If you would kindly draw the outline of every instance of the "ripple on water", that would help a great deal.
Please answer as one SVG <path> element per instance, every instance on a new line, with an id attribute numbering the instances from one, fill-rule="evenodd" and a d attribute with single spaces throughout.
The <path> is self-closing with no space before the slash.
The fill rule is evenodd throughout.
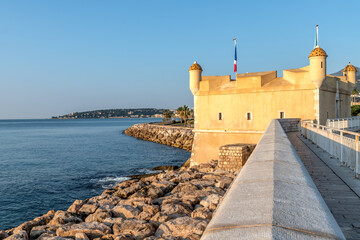
<path id="1" fill-rule="evenodd" d="M 84 120 L 0 120 L 0 230 L 14 227 L 45 213 L 49 210 L 66 210 L 75 199 L 84 199 L 101 194 L 104 190 L 128 179 L 128 175 L 153 173 L 152 168 L 156 166 L 167 165 L 180 165 L 189 158 L 190 153 L 180 149 L 140 140 L 121 134 L 124 129 L 137 123 L 153 121 L 155 119 L 96 119 Z"/>

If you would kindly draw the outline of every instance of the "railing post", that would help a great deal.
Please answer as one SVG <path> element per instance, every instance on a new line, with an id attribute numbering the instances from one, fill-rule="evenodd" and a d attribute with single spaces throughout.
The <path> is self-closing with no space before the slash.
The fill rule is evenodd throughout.
<path id="1" fill-rule="evenodd" d="M 341 165 L 342 167 L 344 163 L 343 158 L 343 133 L 340 129 L 340 159 Z"/>
<path id="2" fill-rule="evenodd" d="M 358 170 L 359 166 L 359 162 L 358 164 L 359 158 L 358 154 L 359 150 L 359 137 L 360 136 L 356 135 L 355 148 L 356 161 L 355 170 L 355 178 L 358 178 L 359 168 Z"/>

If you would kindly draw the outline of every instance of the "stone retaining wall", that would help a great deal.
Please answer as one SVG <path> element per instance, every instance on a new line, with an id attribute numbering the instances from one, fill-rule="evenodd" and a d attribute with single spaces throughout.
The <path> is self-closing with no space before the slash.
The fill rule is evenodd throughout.
<path id="1" fill-rule="evenodd" d="M 281 125 L 283 129 L 286 133 L 289 132 L 296 132 L 300 130 L 299 126 L 301 118 L 286 118 L 284 119 L 277 119 Z"/>
<path id="2" fill-rule="evenodd" d="M 125 134 L 131 136 L 144 140 L 158 143 L 175 147 L 184 149 L 188 151 L 192 150 L 194 135 L 192 128 L 179 127 L 167 126 L 158 125 L 145 123 L 146 124 L 137 124 L 132 126 L 124 131 Z"/>
<path id="3" fill-rule="evenodd" d="M 220 147 L 219 152 L 219 160 L 218 164 L 220 169 L 228 171 L 239 171 L 246 162 L 256 145 L 254 144 L 244 144 L 238 143 L 240 144 L 231 144 L 223 146 Z"/>

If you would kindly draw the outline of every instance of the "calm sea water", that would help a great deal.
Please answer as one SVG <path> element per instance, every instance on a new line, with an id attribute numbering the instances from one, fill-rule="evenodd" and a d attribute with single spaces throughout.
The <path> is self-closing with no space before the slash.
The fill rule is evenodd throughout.
<path id="1" fill-rule="evenodd" d="M 190 152 L 150 142 L 140 140 L 125 135 L 121 132 L 133 124 L 154 121 L 154 119 L 85 119 L 83 120 L 0 120 L 0 230 L 10 228 L 32 219 L 52 209 L 59 210 L 66 210 L 75 199 L 84 199 L 100 194 L 105 189 L 125 180 L 127 175 L 151 172 L 152 167 L 162 165 L 180 165 L 190 157 Z"/>

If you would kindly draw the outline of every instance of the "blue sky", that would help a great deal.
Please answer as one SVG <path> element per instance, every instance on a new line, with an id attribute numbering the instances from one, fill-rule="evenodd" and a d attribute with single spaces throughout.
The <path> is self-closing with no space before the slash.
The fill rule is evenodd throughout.
<path id="1" fill-rule="evenodd" d="M 320 45 L 328 54 L 328 74 L 342 69 L 350 60 L 356 66 L 360 66 L 360 38 L 358 12 L 360 8 L 360 1 L 171 1 L 120 1 L 116 0 L 96 1 L 88 0 L 38 1 L 0 0 L 0 119 L 29 118 L 45 118 L 77 111 L 116 108 L 133 108 L 142 107 L 175 108 L 184 104 L 192 106 L 193 100 L 188 84 L 188 69 L 195 59 L 202 65 L 205 75 L 223 75 L 232 74 L 233 66 L 233 38 L 238 37 L 238 72 L 248 72 L 276 70 L 281 74 L 282 69 L 296 68 L 308 65 L 308 55 L 313 47 L 316 23 L 320 26 Z"/>

